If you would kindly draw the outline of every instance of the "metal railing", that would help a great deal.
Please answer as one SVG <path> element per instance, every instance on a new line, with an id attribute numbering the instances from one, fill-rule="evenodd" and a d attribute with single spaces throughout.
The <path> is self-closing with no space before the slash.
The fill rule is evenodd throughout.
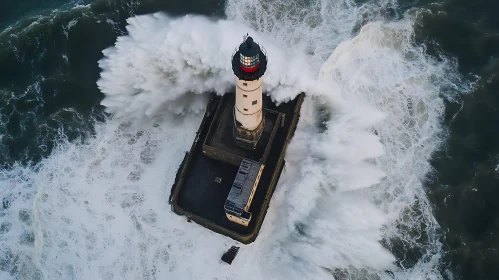
<path id="1" fill-rule="evenodd" d="M 269 58 L 268 54 L 263 46 L 259 43 L 254 41 L 259 47 L 261 51 L 265 56 L 267 61 L 267 65 L 268 64 Z M 231 58 L 231 63 L 233 59 L 233 58 L 235 55 L 239 50 L 239 46 L 237 46 L 232 53 Z"/>

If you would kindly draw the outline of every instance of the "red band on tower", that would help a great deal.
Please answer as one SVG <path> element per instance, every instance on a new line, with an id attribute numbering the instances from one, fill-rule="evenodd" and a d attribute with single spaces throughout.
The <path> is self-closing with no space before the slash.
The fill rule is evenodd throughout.
<path id="1" fill-rule="evenodd" d="M 253 67 L 246 67 L 241 64 L 240 63 L 240 68 L 244 71 L 248 73 L 249 73 L 253 72 L 257 70 L 259 66 L 259 63 L 257 64 Z"/>

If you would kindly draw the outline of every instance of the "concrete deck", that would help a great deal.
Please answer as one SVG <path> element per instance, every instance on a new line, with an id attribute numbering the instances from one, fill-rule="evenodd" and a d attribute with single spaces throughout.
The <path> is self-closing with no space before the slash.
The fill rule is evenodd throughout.
<path id="1" fill-rule="evenodd" d="M 283 159 L 287 143 L 295 129 L 303 96 L 301 95 L 292 101 L 277 107 L 271 102 L 270 98 L 264 95 L 264 108 L 274 110 L 285 114 L 284 125 L 278 129 L 266 161 L 266 166 L 263 172 L 250 209 L 253 216 L 248 228 L 231 222 L 225 217 L 224 204 L 236 175 L 238 167 L 233 165 L 209 158 L 203 154 L 202 149 L 214 116 L 213 112 L 206 114 L 198 132 L 199 138 L 194 144 L 181 165 L 174 185 L 172 189 L 171 201 L 174 211 L 179 214 L 186 215 L 196 222 L 212 230 L 231 237 L 244 243 L 252 242 L 256 237 L 263 221 L 270 199 L 283 167 L 284 163 Z M 258 158 L 261 151 L 254 151 L 255 154 L 245 155 L 249 158 Z M 212 102 L 220 102 L 221 98 L 215 96 Z M 215 182 L 217 177 L 222 179 L 220 183 Z M 251 153 L 253 152 L 245 149 L 245 152 Z"/>

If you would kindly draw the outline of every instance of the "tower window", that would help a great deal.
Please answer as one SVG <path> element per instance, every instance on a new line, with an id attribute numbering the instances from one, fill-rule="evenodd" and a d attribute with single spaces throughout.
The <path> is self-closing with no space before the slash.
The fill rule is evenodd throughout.
<path id="1" fill-rule="evenodd" d="M 257 100 L 253 100 L 255 101 L 252 101 L 252 105 L 256 105 L 257 104 Z"/>
<path id="2" fill-rule="evenodd" d="M 247 86 L 247 83 L 243 83 L 243 86 Z"/>
<path id="3" fill-rule="evenodd" d="M 242 110 L 247 111 L 249 110 L 245 108 Z"/>
<path id="4" fill-rule="evenodd" d="M 243 97 L 247 98 L 247 95 L 245 94 L 243 94 Z"/>

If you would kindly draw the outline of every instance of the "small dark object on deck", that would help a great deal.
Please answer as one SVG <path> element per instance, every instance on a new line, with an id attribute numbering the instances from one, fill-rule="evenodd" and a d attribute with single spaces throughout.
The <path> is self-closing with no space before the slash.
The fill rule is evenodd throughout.
<path id="1" fill-rule="evenodd" d="M 221 260 L 229 264 L 231 264 L 235 257 L 236 257 L 240 247 L 233 246 L 222 256 Z"/>

